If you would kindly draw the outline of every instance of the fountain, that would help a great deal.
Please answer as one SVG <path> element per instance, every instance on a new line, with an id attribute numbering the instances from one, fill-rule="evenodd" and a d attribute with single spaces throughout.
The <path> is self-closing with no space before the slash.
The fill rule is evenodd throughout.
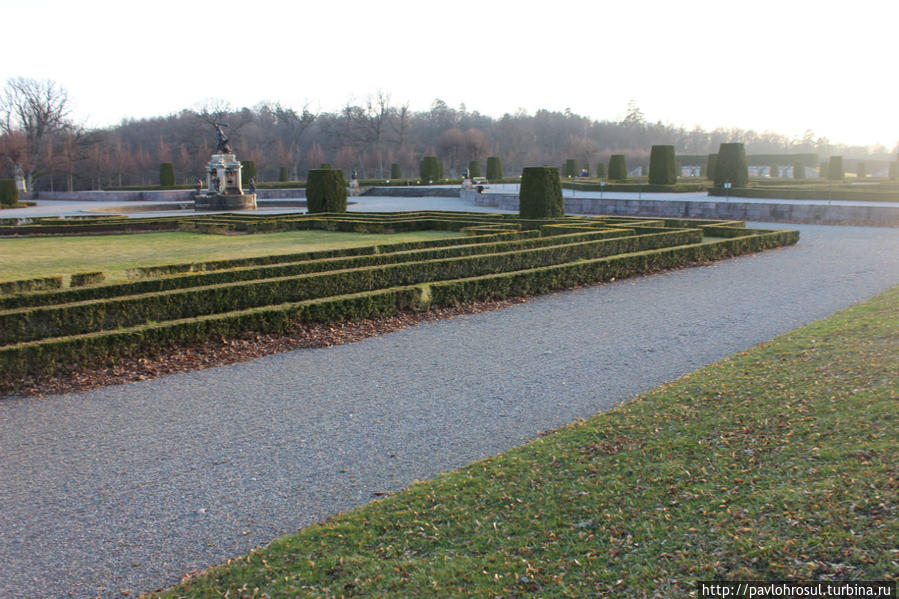
<path id="1" fill-rule="evenodd" d="M 255 193 L 244 193 L 241 182 L 241 164 L 237 159 L 223 128 L 229 126 L 224 123 L 214 123 L 218 138 L 218 143 L 206 170 L 206 189 L 202 188 L 202 180 L 198 179 L 196 192 L 194 194 L 194 210 L 255 210 L 257 206 Z M 255 192 L 255 186 L 251 184 L 251 191 Z"/>

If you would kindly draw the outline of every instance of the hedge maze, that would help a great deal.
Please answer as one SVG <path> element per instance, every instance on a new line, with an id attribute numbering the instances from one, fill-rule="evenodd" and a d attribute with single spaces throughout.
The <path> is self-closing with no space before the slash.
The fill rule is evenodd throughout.
<path id="1" fill-rule="evenodd" d="M 123 358 L 143 356 L 211 339 L 285 331 L 299 323 L 360 319 L 481 300 L 517 297 L 694 264 L 796 243 L 799 232 L 746 229 L 743 222 L 618 217 L 523 219 L 516 215 L 445 212 L 355 213 L 267 216 L 223 215 L 212 218 L 182 219 L 179 228 L 200 231 L 218 229 L 258 232 L 289 229 L 320 229 L 378 233 L 417 230 L 454 230 L 466 236 L 427 241 L 209 262 L 165 265 L 135 269 L 133 281 L 111 284 L 97 283 L 65 289 L 26 290 L 0 296 L 0 382 L 37 374 L 64 373 L 92 366 L 109 365 Z M 97 223 L 80 223 L 93 229 Z"/>

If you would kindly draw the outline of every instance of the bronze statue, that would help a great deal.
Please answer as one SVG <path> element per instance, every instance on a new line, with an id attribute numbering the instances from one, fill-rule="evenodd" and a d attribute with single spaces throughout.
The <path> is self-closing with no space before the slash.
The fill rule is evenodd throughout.
<path id="1" fill-rule="evenodd" d="M 233 150 L 229 142 L 229 139 L 221 127 L 228 127 L 228 125 L 224 123 L 214 123 L 215 129 L 216 127 L 218 141 L 215 153 L 220 154 L 233 154 Z"/>

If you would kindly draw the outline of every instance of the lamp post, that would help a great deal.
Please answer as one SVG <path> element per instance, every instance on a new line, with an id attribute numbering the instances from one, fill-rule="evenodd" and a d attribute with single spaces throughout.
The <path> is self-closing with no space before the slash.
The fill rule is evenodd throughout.
<path id="1" fill-rule="evenodd" d="M 729 196 L 730 190 L 732 186 L 731 182 L 728 181 L 723 184 L 723 186 L 726 191 L 726 202 L 729 202 Z"/>

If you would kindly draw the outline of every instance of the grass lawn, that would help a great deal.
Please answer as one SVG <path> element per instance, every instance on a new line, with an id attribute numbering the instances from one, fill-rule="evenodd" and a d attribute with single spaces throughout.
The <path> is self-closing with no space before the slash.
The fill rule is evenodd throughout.
<path id="1" fill-rule="evenodd" d="M 874 299 L 702 369 L 606 413 L 567 427 L 500 455 L 411 486 L 400 493 L 310 527 L 164 593 L 162 597 L 355 596 L 424 597 L 464 596 L 614 597 L 688 597 L 698 579 L 878 580 L 897 578 L 899 455 L 897 416 L 899 357 L 899 286 Z"/>
<path id="2" fill-rule="evenodd" d="M 386 244 L 457 236 L 461 234 L 453 231 L 425 231 L 389 234 L 371 234 L 332 232 L 313 230 L 246 235 L 227 236 L 179 232 L 63 237 L 41 237 L 0 239 L 0 281 L 15 280 L 88 271 L 105 271 L 107 281 L 126 280 L 126 270 L 133 267 L 234 258 L 293 253 L 316 250 Z"/>

